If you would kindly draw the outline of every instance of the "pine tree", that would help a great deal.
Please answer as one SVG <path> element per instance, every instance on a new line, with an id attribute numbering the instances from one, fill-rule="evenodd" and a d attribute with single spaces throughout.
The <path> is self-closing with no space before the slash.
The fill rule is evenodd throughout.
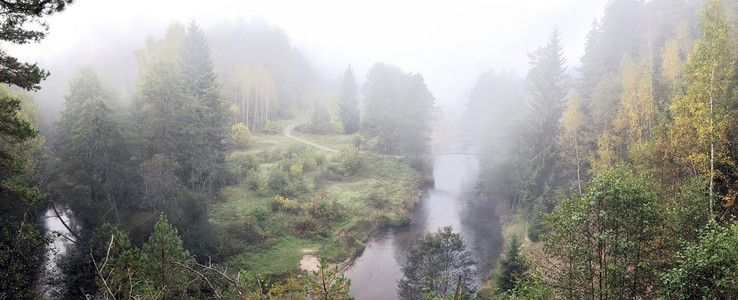
<path id="1" fill-rule="evenodd" d="M 353 70 L 349 66 L 345 72 L 339 93 L 338 112 L 337 114 L 339 119 L 343 125 L 345 134 L 353 134 L 359 130 L 360 112 L 359 108 L 358 87 L 355 79 Z"/>
<path id="2" fill-rule="evenodd" d="M 168 222 L 166 217 L 162 214 L 154 227 L 154 231 L 147 241 L 141 248 L 141 258 L 143 266 L 143 277 L 153 281 L 158 288 L 164 291 L 164 299 L 181 299 L 190 279 L 191 275 L 187 270 L 180 267 L 177 263 L 187 263 L 190 258 L 189 252 L 183 248 L 182 241 L 178 233 L 177 229 L 172 227 Z"/>
<path id="3" fill-rule="evenodd" d="M 29 299 L 39 297 L 36 287 L 36 280 L 43 265 L 44 258 L 43 253 L 48 242 L 35 223 L 38 205 L 46 196 L 29 184 L 33 170 L 28 169 L 28 165 L 22 154 L 17 151 L 17 146 L 34 139 L 38 134 L 37 126 L 22 116 L 23 101 L 14 95 L 6 93 L 0 97 L 0 177 L 0 270 L 0 297 L 10 299 Z M 0 25 L 1 31 L 0 40 L 15 44 L 23 44 L 42 41 L 49 28 L 43 17 L 63 11 L 72 0 L 45 1 L 3 1 L 0 5 Z M 40 89 L 40 84 L 50 73 L 40 69 L 36 64 L 24 63 L 0 50 L 0 83 L 19 87 L 25 90 L 32 91 Z"/>

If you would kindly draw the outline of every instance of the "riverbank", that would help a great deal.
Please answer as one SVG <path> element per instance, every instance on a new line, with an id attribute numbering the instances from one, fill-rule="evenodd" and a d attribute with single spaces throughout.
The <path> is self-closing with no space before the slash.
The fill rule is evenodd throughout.
<path id="1" fill-rule="evenodd" d="M 314 135 L 295 133 L 300 139 L 314 142 L 329 141 L 330 148 L 343 149 L 338 153 L 306 145 L 283 135 L 271 135 L 254 136 L 247 151 L 241 155 L 254 157 L 257 162 L 240 181 L 223 189 L 223 201 L 213 207 L 213 224 L 229 235 L 230 242 L 225 247 L 224 264 L 234 270 L 242 269 L 266 275 L 294 274 L 302 269 L 314 269 L 319 256 L 344 269 L 363 248 L 364 244 L 378 228 L 401 225 L 409 222 L 413 209 L 422 196 L 417 193 L 423 185 L 427 185 L 428 176 L 411 167 L 411 160 L 352 151 L 354 143 L 350 135 Z M 355 168 L 356 172 L 346 171 Z"/>
<path id="2" fill-rule="evenodd" d="M 506 250 L 509 246 L 509 243 L 513 236 L 516 236 L 521 243 L 520 249 L 521 253 L 527 249 L 536 249 L 536 245 L 528 239 L 527 234 L 528 227 L 529 225 L 525 218 L 518 214 L 510 213 L 501 216 L 502 234 L 504 242 L 501 248 Z M 496 281 L 501 272 L 499 265 L 495 262 L 494 266 L 490 270 L 485 279 L 484 283 L 478 292 L 479 299 L 495 299 Z"/>

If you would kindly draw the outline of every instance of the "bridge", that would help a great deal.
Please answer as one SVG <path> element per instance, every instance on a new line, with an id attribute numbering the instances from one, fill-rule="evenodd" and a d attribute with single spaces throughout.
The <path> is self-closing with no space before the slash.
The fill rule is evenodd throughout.
<path id="1" fill-rule="evenodd" d="M 478 156 L 482 154 L 481 152 L 471 151 L 449 151 L 447 152 L 435 153 L 434 156 L 438 156 L 457 155 L 471 155 Z"/>

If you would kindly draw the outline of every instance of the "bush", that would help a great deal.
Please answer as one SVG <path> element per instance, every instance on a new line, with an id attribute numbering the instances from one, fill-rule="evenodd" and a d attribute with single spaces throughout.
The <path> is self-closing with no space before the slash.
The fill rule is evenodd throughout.
<path id="1" fill-rule="evenodd" d="M 331 125 L 331 117 L 325 106 L 319 105 L 315 110 L 311 119 L 310 127 L 309 132 L 315 134 L 326 134 L 331 133 L 333 129 Z"/>
<path id="2" fill-rule="evenodd" d="M 271 169 L 267 183 L 269 187 L 273 192 L 278 193 L 282 192 L 286 188 L 289 183 L 289 178 L 288 174 L 284 171 L 278 166 Z"/>
<path id="3" fill-rule="evenodd" d="M 294 232 L 299 237 L 309 237 L 317 235 L 320 231 L 320 226 L 319 222 L 314 219 L 310 217 L 306 217 L 301 220 L 295 223 Z"/>
<path id="4" fill-rule="evenodd" d="M 246 215 L 245 217 L 241 216 L 235 216 L 227 223 L 228 225 L 225 229 L 228 236 L 236 237 L 247 244 L 256 244 L 263 240 L 266 236 L 264 231 L 258 224 L 257 220 L 254 216 Z"/>
<path id="5" fill-rule="evenodd" d="M 260 163 L 256 155 L 249 153 L 237 151 L 229 154 L 226 158 L 226 162 L 228 174 L 233 178 L 240 181 L 252 170 L 258 167 Z"/>
<path id="6" fill-rule="evenodd" d="M 345 209 L 343 205 L 339 203 L 335 200 L 330 202 L 323 198 L 322 194 L 318 194 L 308 201 L 308 213 L 315 218 L 320 219 L 326 221 L 339 221 L 345 217 Z"/>
<path id="7" fill-rule="evenodd" d="M 238 149 L 245 149 L 247 146 L 250 139 L 252 135 L 250 131 L 247 126 L 242 123 L 238 123 L 231 126 L 230 131 L 230 142 L 233 148 Z"/>
<path id="8" fill-rule="evenodd" d="M 349 148 L 343 148 L 340 152 L 335 159 L 337 165 L 333 167 L 338 174 L 344 176 L 352 176 L 356 174 L 360 168 L 361 164 L 360 159 L 358 153 L 355 149 Z"/>
<path id="9" fill-rule="evenodd" d="M 279 123 L 275 121 L 267 120 L 267 121 L 263 128 L 263 132 L 264 132 L 271 135 L 275 135 L 280 133 L 282 128 L 280 124 Z"/>
<path id="10" fill-rule="evenodd" d="M 248 172 L 247 177 L 247 182 L 249 189 L 254 190 L 258 196 L 265 196 L 267 191 L 267 185 L 264 179 L 261 175 L 258 170 L 253 169 Z"/>
<path id="11" fill-rule="evenodd" d="M 343 134 L 344 132 L 344 128 L 342 123 L 340 122 L 333 122 L 332 124 L 331 122 L 332 132 L 334 134 Z"/>
<path id="12" fill-rule="evenodd" d="M 276 194 L 272 203 L 272 207 L 273 211 L 286 213 L 290 213 L 297 214 L 301 211 L 301 207 L 299 203 L 295 201 L 285 197 Z"/>
<path id="13" fill-rule="evenodd" d="M 373 207 L 378 209 L 382 209 L 388 206 L 391 202 L 389 197 L 385 186 L 380 186 L 382 187 L 372 189 L 372 190 L 367 196 L 366 202 Z"/>

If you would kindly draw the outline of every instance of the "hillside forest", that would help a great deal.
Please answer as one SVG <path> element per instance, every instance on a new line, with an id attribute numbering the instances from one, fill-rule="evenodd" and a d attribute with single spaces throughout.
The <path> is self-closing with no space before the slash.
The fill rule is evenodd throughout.
<path id="1" fill-rule="evenodd" d="M 565 45 L 560 27 L 543 28 L 550 36 L 528 51 L 529 67 L 524 77 L 510 71 L 492 69 L 479 75 L 459 116 L 438 104 L 425 77 L 387 62 L 376 62 L 364 73 L 347 64 L 339 74 L 327 74 L 291 42 L 286 32 L 263 19 L 227 21 L 205 28 L 194 18 L 188 22 L 171 22 L 161 34 L 137 37 L 144 47 L 129 52 L 107 51 L 110 65 L 90 65 L 70 71 L 65 83 L 35 63 L 22 62 L 0 49 L 0 275 L 0 299 L 352 299 L 351 282 L 343 273 L 382 229 L 408 227 L 434 184 L 434 163 L 445 140 L 438 134 L 445 130 L 479 148 L 473 198 L 487 204 L 476 222 L 498 222 L 504 241 L 488 262 L 472 255 L 457 228 L 443 227 L 415 239 L 401 260 L 402 277 L 391 288 L 402 299 L 738 299 L 738 31 L 738 0 L 609 0 L 601 17 L 593 20 L 578 64 L 565 60 Z M 35 1 L 0 1 L 0 40 L 14 44 L 38 43 L 52 30 L 45 19 L 78 4 L 71 0 Z M 63 233 L 46 227 L 47 219 L 57 219 L 64 227 Z M 111 67 L 119 56 L 134 61 L 131 65 Z M 314 266 L 304 267 L 305 258 L 315 258 Z M 60 239 L 68 246 L 51 251 Z"/>

